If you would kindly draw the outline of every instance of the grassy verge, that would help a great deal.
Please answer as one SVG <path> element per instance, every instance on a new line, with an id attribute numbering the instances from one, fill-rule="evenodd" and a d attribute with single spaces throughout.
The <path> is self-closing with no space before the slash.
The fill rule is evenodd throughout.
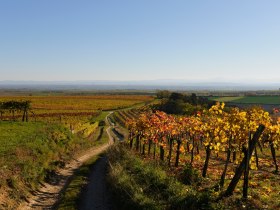
<path id="1" fill-rule="evenodd" d="M 105 118 L 109 113 L 109 111 L 100 111 L 100 113 L 96 116 L 90 119 L 90 122 L 93 123 L 98 122 L 98 123 L 104 120 Z"/>
<path id="2" fill-rule="evenodd" d="M 60 202 L 57 209 L 62 210 L 74 210 L 78 208 L 78 206 L 79 198 L 83 188 L 87 183 L 88 178 L 90 174 L 90 170 L 92 166 L 96 163 L 100 156 L 95 156 L 89 160 L 80 168 L 75 173 L 69 185 L 66 190 L 63 194 Z"/>
<path id="3" fill-rule="evenodd" d="M 97 146 L 97 145 L 101 145 L 101 144 L 105 143 L 105 142 L 107 139 L 106 135 L 103 134 L 106 133 L 106 128 L 107 130 L 108 126 L 98 126 L 98 127 L 94 133 L 92 135 L 90 139 L 92 142 L 93 140 L 93 144 Z"/>
<path id="4" fill-rule="evenodd" d="M 257 199 L 251 197 L 247 200 L 243 200 L 240 196 L 235 195 L 227 198 L 219 199 L 219 192 L 209 178 L 202 178 L 199 171 L 187 165 L 175 174 L 163 165 L 161 165 L 153 160 L 145 159 L 126 149 L 124 145 L 120 144 L 111 148 L 108 154 L 110 164 L 108 178 L 108 182 L 112 191 L 114 202 L 117 209 L 139 209 L 175 210 L 188 209 L 192 210 L 201 209 L 267 209 L 266 205 L 261 204 Z"/>
<path id="5" fill-rule="evenodd" d="M 111 148 L 111 149 L 108 153 L 110 164 L 108 179 L 109 184 L 113 194 L 114 202 L 118 209 L 150 209 L 148 210 L 157 209 L 212 209 L 208 203 L 211 198 L 205 193 L 199 193 L 190 186 L 185 185 L 173 177 L 168 175 L 165 170 L 154 162 L 145 162 L 128 151 L 122 145 L 118 145 Z"/>
<path id="6" fill-rule="evenodd" d="M 155 99 L 152 100 L 144 102 L 141 102 L 125 108 L 119 109 L 120 110 L 124 110 L 135 109 L 143 107 L 148 105 L 160 103 L 158 102 L 161 100 Z"/>
<path id="7" fill-rule="evenodd" d="M 90 174 L 92 166 L 93 166 L 100 157 L 102 155 L 98 155 L 93 157 L 89 160 L 81 167 L 76 171 L 71 180 L 65 191 L 62 196 L 57 209 L 62 210 L 73 210 L 78 208 L 79 197 L 80 197 L 83 188 L 88 182 L 88 178 Z M 103 129 L 103 132 L 98 134 L 98 140 L 93 142 L 95 145 L 99 145 L 108 142 L 108 137 L 106 133 L 106 130 L 107 126 L 100 126 L 99 129 Z"/>
<path id="8" fill-rule="evenodd" d="M 87 139 L 79 138 L 71 133 L 68 129 L 60 125 L 41 122 L 30 122 L 26 123 L 18 122 L 0 122 L 0 182 L 1 200 L 0 209 L 13 209 L 21 200 L 26 198 L 33 190 L 37 189 L 40 182 L 51 180 L 52 178 L 53 171 L 60 167 L 64 167 L 65 163 L 73 157 L 73 155 L 80 151 L 93 145 L 94 144 Z"/>

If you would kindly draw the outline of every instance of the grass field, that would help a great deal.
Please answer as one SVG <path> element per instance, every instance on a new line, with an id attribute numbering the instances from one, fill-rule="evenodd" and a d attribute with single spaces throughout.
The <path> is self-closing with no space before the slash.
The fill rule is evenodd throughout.
<path id="1" fill-rule="evenodd" d="M 0 188 L 1 194 L 0 199 L 0 209 L 13 209 L 19 201 L 29 194 L 30 190 L 34 189 L 38 186 L 39 182 L 44 181 L 48 176 L 50 172 L 58 167 L 64 162 L 71 158 L 75 154 L 79 151 L 95 144 L 94 142 L 75 136 L 66 128 L 61 125 L 41 122 L 30 122 L 26 123 L 18 122 L 0 122 Z M 6 201 L 2 204 L 1 202 Z"/>
<path id="2" fill-rule="evenodd" d="M 242 103 L 249 104 L 280 104 L 280 96 L 243 96 L 239 97 L 212 97 L 209 99 L 215 100 L 213 101 L 226 102 Z"/>

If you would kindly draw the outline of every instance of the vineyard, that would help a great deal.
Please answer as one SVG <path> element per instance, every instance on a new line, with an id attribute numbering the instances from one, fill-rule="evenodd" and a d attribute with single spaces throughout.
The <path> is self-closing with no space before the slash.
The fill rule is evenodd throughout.
<path id="1" fill-rule="evenodd" d="M 94 96 L 22 96 L 4 96 L 0 97 L 0 120 L 17 121 L 23 119 L 23 114 L 26 119 L 35 122 L 40 121 L 54 123 L 54 122 L 59 123 L 70 129 L 72 133 L 82 133 L 86 137 L 97 127 L 96 124 L 92 123 L 90 119 L 94 118 L 101 114 L 104 111 L 124 108 L 139 104 L 150 102 L 153 98 L 149 96 L 119 95 L 96 95 Z M 27 107 L 22 106 L 27 103 Z"/>
<path id="2" fill-rule="evenodd" d="M 128 107 L 139 103 L 148 102 L 154 98 L 150 96 L 128 95 L 94 95 L 92 96 L 0 96 L 0 101 L 12 101 L 10 100 L 19 101 L 27 101 L 25 100 L 31 101 L 33 109 L 38 111 L 51 110 L 105 110 L 103 111 L 118 109 Z"/>
<path id="3" fill-rule="evenodd" d="M 163 112 L 158 111 L 126 112 L 119 112 L 115 114 L 115 120 L 121 125 L 125 125 L 129 131 L 128 143 L 129 147 L 148 159 L 152 159 L 160 163 L 168 166 L 170 173 L 179 176 L 186 166 L 190 167 L 195 170 L 201 171 L 199 176 L 201 176 L 205 179 L 209 179 L 214 191 L 213 195 L 219 200 L 235 195 L 241 195 L 246 201 L 251 199 L 261 201 L 262 208 L 275 209 L 280 208 L 279 189 L 279 154 L 278 156 L 280 137 L 280 124 L 277 118 L 272 117 L 266 112 L 260 108 L 253 108 L 246 110 L 241 110 L 237 108 L 232 108 L 225 111 L 223 103 L 218 103 L 209 109 L 198 113 L 194 116 L 181 116 L 169 115 Z M 190 183 L 190 180 L 182 178 L 185 183 Z M 243 182 L 239 181 L 243 178 Z"/>
<path id="4" fill-rule="evenodd" d="M 110 118 L 112 122 L 117 123 L 121 126 L 124 127 L 126 127 L 127 119 L 136 119 L 140 113 L 139 110 L 135 109 L 127 109 L 129 110 L 118 111 L 114 112 L 114 113 L 111 118 Z"/>

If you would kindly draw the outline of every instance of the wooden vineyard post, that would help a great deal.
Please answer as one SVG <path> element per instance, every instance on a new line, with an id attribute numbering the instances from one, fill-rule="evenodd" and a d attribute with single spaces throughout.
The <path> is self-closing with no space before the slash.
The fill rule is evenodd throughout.
<path id="1" fill-rule="evenodd" d="M 235 174 L 228 187 L 225 193 L 224 192 L 224 196 L 230 196 L 232 195 L 235 188 L 239 181 L 241 176 L 245 169 L 245 160 L 246 162 L 245 156 L 242 161 L 236 170 Z M 264 125 L 260 125 L 257 130 L 254 134 L 254 135 L 249 145 L 248 152 L 248 159 L 250 160 L 251 157 L 254 149 L 261 135 L 265 128 L 265 126 Z"/>
<path id="2" fill-rule="evenodd" d="M 243 192 L 243 198 L 247 199 L 248 195 L 248 191 L 249 177 L 249 168 L 250 160 L 249 153 L 249 149 L 251 142 L 251 132 L 249 132 L 249 137 L 248 146 L 247 150 L 245 147 L 244 150 L 245 166 L 244 175 Z"/>
<path id="3" fill-rule="evenodd" d="M 131 131 L 130 130 L 129 136 L 130 142 L 129 140 L 130 144 L 129 142 L 130 146 L 130 149 L 132 149 L 133 143 L 133 136 Z"/>
<path id="4" fill-rule="evenodd" d="M 273 161 L 275 165 L 275 173 L 278 173 L 278 167 L 276 158 L 276 154 L 273 142 L 271 142 L 270 144 L 271 154 L 272 152 Z"/>
<path id="5" fill-rule="evenodd" d="M 160 145 L 160 160 L 163 161 L 164 161 L 164 149 L 162 145 Z"/>
<path id="6" fill-rule="evenodd" d="M 204 177 L 206 177 L 208 166 L 210 158 L 211 152 L 211 150 L 209 144 L 206 148 L 206 156 L 204 165 L 202 173 L 203 178 Z"/>
<path id="7" fill-rule="evenodd" d="M 178 167 L 179 163 L 180 152 L 181 140 L 177 140 L 177 145 L 176 156 L 175 163 L 175 167 Z"/>

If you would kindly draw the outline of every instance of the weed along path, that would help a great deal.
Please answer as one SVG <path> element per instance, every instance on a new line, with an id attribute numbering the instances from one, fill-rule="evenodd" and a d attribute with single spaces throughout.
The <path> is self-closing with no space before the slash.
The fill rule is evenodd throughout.
<path id="1" fill-rule="evenodd" d="M 32 197 L 28 198 L 29 203 L 24 203 L 17 208 L 26 210 L 31 209 L 55 209 L 59 201 L 61 194 L 67 187 L 70 181 L 71 177 L 78 168 L 82 166 L 85 162 L 91 158 L 100 154 L 105 151 L 108 147 L 114 143 L 114 140 L 112 136 L 110 131 L 112 128 L 112 126 L 108 120 L 108 116 L 113 113 L 109 113 L 106 117 L 106 120 L 109 126 L 106 130 L 109 138 L 109 142 L 103 145 L 89 150 L 84 154 L 68 163 L 64 168 L 57 171 L 57 180 L 55 184 L 43 183 L 41 188 L 37 191 L 36 191 Z M 89 192 L 93 193 L 94 197 L 90 196 L 91 197 L 85 200 L 85 205 L 90 205 L 92 201 L 86 201 L 89 199 L 93 199 L 96 203 L 100 203 L 99 201 L 103 196 L 101 193 L 105 183 L 104 177 L 106 173 L 105 172 L 106 159 L 103 157 L 97 162 L 92 174 L 96 177 L 90 177 L 90 183 Z M 100 183 L 97 183 L 97 180 L 100 180 Z M 84 208 L 87 209 L 93 209 L 91 208 Z M 98 209 L 103 209 L 102 207 Z"/>

